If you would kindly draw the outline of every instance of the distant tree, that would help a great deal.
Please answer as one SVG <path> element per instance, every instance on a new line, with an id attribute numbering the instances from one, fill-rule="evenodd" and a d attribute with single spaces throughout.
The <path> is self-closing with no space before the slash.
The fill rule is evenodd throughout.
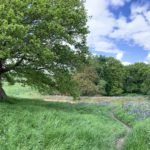
<path id="1" fill-rule="evenodd" d="M 90 62 L 91 64 L 96 70 L 100 79 L 104 79 L 105 77 L 105 71 L 106 63 L 108 59 L 108 57 L 103 56 L 99 55 L 101 56 L 93 56 L 90 58 Z"/>
<path id="2" fill-rule="evenodd" d="M 143 75 L 144 78 L 143 83 L 141 85 L 141 92 L 144 94 L 148 94 L 150 97 L 150 65 L 148 70 L 147 68 L 147 71 L 144 72 L 144 77 Z"/>
<path id="3" fill-rule="evenodd" d="M 97 92 L 97 85 L 96 85 L 98 81 L 98 77 L 97 73 L 95 69 L 91 67 L 85 67 L 82 71 L 76 74 L 74 78 L 75 80 L 78 84 L 80 91 L 80 95 L 85 96 L 91 96 L 97 94 L 98 90 Z"/>
<path id="4" fill-rule="evenodd" d="M 148 84 L 149 80 L 148 82 L 150 75 L 149 77 L 150 66 L 148 64 L 142 63 L 136 63 L 125 67 L 126 72 L 125 77 L 124 88 L 125 92 L 130 93 L 146 93 L 147 90 L 146 89 L 148 88 Z"/>
<path id="5" fill-rule="evenodd" d="M 98 89 L 98 94 L 103 95 L 107 95 L 106 91 L 106 87 L 107 83 L 105 80 L 99 80 L 97 87 Z"/>
<path id="6" fill-rule="evenodd" d="M 91 62 L 95 62 L 95 66 L 99 77 L 101 80 L 105 81 L 105 89 L 106 95 L 112 96 L 113 95 L 118 95 L 122 93 L 123 91 L 123 87 L 124 71 L 124 66 L 121 64 L 122 63 L 114 58 L 110 57 L 98 56 L 100 57 L 96 57 L 92 59 L 97 59 Z M 100 82 L 99 85 L 100 87 Z M 94 63 L 93 64 L 94 66 Z"/>
<path id="7" fill-rule="evenodd" d="M 105 77 L 104 77 L 107 82 L 106 90 L 107 94 L 111 96 L 115 95 L 119 95 L 123 93 L 123 88 L 124 72 L 124 66 L 122 65 L 120 61 L 110 57 L 111 58 L 108 58 L 105 64 Z"/>
<path id="8" fill-rule="evenodd" d="M 86 44 L 87 26 L 86 27 L 87 18 L 83 0 L 35 0 L 9 0 L 2 0 L 0 3 L 0 71 L 0 99 L 2 99 L 6 96 L 4 91 L 2 87 L 2 81 L 7 81 L 12 83 L 19 82 L 23 84 L 27 84 L 35 87 L 41 90 L 45 90 L 49 91 L 55 89 L 62 92 L 69 92 L 70 94 L 74 94 L 71 90 L 74 84 L 71 79 L 71 76 L 74 70 L 82 63 L 86 60 L 87 50 Z"/>

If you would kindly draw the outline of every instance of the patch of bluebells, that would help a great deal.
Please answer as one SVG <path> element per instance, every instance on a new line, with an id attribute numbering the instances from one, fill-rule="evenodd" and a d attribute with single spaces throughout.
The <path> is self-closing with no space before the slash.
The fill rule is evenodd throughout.
<path id="1" fill-rule="evenodd" d="M 110 102 L 104 101 L 102 102 L 101 102 L 97 105 L 104 106 L 110 106 L 112 104 Z"/>
<path id="2" fill-rule="evenodd" d="M 150 117 L 150 102 L 139 102 L 141 103 L 135 102 L 130 102 L 122 105 L 123 111 L 124 109 L 127 113 L 128 111 L 128 114 L 136 116 L 136 119 L 139 120 L 143 120 L 149 117 Z"/>

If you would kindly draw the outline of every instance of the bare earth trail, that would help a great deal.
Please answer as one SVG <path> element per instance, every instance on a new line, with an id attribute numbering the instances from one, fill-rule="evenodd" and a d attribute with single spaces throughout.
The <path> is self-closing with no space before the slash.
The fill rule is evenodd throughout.
<path id="1" fill-rule="evenodd" d="M 124 137 L 117 138 L 119 139 L 116 141 L 116 149 L 118 150 L 122 150 L 122 149 L 124 145 L 126 136 L 128 135 L 131 130 L 131 127 L 130 127 L 126 124 L 120 120 L 112 113 L 111 112 L 111 117 L 118 122 L 123 125 L 126 131 L 126 135 L 124 135 Z"/>

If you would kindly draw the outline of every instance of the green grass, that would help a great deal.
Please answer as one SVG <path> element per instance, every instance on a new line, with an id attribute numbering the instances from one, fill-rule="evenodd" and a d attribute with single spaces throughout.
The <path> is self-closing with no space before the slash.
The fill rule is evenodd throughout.
<path id="1" fill-rule="evenodd" d="M 14 99 L 9 99 L 8 103 L 0 103 L 0 149 L 3 150 L 68 150 L 103 150 L 115 150 L 115 142 L 120 135 L 124 134 L 124 129 L 121 124 L 112 119 L 109 115 L 107 108 L 94 105 L 82 104 L 76 104 L 58 103 L 46 102 L 38 100 Z"/>
<path id="2" fill-rule="evenodd" d="M 27 98 L 31 98 L 38 97 L 40 96 L 39 92 L 32 88 L 28 86 L 21 86 L 21 85 L 17 83 L 14 85 L 9 85 L 8 83 L 4 83 L 4 89 L 7 95 L 13 97 Z"/>
<path id="3" fill-rule="evenodd" d="M 150 150 L 150 120 L 146 120 L 144 121 L 139 123 L 135 126 L 134 127 L 132 131 L 128 136 L 126 140 L 126 143 L 124 147 L 124 150 Z"/>
<path id="4" fill-rule="evenodd" d="M 137 117 L 141 117 L 136 115 L 131 113 L 127 113 L 131 111 L 130 110 L 126 111 L 120 106 L 119 105 L 115 111 L 115 114 L 119 120 L 120 120 L 126 124 L 127 124 L 131 127 L 131 131 L 127 136 L 125 140 L 125 142 L 123 150 L 150 150 L 150 116 L 146 118 L 148 119 L 141 118 L 143 119 Z M 135 108 L 134 104 L 133 107 L 134 108 Z M 147 105 L 147 102 L 146 103 Z M 139 105 L 140 107 L 140 104 Z M 141 105 L 142 107 L 142 104 Z"/>
<path id="5" fill-rule="evenodd" d="M 126 136 L 125 144 L 124 145 L 123 150 L 150 150 L 150 118 L 146 120 L 138 120 L 137 116 L 129 113 L 123 109 L 122 105 L 125 103 L 130 103 L 131 101 L 136 103 L 140 102 L 144 103 L 145 99 L 144 97 L 128 97 L 128 96 L 121 100 L 117 99 L 112 101 L 112 105 L 100 106 L 101 105 L 92 104 L 90 99 L 90 104 L 82 103 L 77 104 L 61 103 L 47 102 L 40 100 L 34 100 L 33 98 L 42 96 L 36 91 L 27 86 L 23 87 L 18 84 L 11 86 L 5 83 L 4 88 L 6 93 L 10 96 L 19 98 L 10 98 L 5 102 L 0 103 L 0 150 L 68 150 L 115 150 L 117 138 L 121 137 Z M 131 132 L 127 135 L 125 129 L 121 123 L 113 119 L 111 115 L 110 115 L 112 110 L 119 120 L 132 127 Z M 23 99 L 25 98 L 32 98 L 30 99 Z M 135 107 L 133 104 L 133 108 Z"/>
<path id="6" fill-rule="evenodd" d="M 128 114 L 125 110 L 123 110 L 121 106 L 118 106 L 115 111 L 116 112 L 114 112 L 118 119 L 120 120 L 129 126 L 134 126 L 136 122 L 135 120 L 136 116 L 132 114 Z"/>

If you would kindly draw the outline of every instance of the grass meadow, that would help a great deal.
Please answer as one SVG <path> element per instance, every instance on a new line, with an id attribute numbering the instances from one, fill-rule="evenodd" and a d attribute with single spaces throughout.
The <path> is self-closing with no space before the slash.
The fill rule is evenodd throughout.
<path id="1" fill-rule="evenodd" d="M 136 101 L 136 97 L 132 98 L 133 97 L 118 98 L 105 101 L 105 100 L 80 102 L 73 103 L 53 102 L 40 100 L 34 98 L 40 96 L 38 92 L 34 90 L 29 87 L 21 87 L 18 84 L 12 87 L 6 84 L 4 87 L 9 96 L 6 102 L 0 102 L 0 150 L 70 150 L 115 150 L 119 149 L 128 150 L 150 150 L 150 102 L 138 97 Z M 123 139 L 124 143 L 120 143 L 120 147 L 117 147 L 117 144 L 120 139 Z M 130 131 L 126 130 L 125 126 L 129 126 Z M 111 116 L 113 114 L 115 118 Z"/>

